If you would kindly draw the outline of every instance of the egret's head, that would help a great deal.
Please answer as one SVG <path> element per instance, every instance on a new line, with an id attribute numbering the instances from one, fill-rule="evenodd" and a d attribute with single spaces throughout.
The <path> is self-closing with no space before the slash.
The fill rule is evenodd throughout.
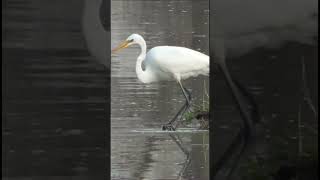
<path id="1" fill-rule="evenodd" d="M 112 53 L 114 53 L 120 50 L 128 47 L 134 44 L 141 44 L 139 43 L 144 42 L 143 37 L 138 34 L 133 34 L 131 35 L 123 42 L 117 47 L 112 50 Z"/>

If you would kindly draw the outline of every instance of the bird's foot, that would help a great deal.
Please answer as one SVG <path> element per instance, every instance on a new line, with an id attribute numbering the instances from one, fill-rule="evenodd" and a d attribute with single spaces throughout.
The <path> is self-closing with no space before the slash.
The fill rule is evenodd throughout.
<path id="1" fill-rule="evenodd" d="M 175 127 L 171 124 L 165 124 L 167 125 L 163 125 L 162 128 L 163 131 L 175 131 Z"/>

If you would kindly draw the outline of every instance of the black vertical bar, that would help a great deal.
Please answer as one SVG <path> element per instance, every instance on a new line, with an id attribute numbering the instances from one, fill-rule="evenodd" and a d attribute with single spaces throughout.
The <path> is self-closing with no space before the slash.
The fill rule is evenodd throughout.
<path id="1" fill-rule="evenodd" d="M 209 153 L 209 166 L 210 172 L 209 170 L 210 176 L 210 180 L 214 180 L 213 172 L 214 168 L 213 164 L 214 164 L 213 138 L 214 134 L 213 129 L 214 122 L 213 121 L 213 88 L 214 90 L 213 83 L 213 73 L 214 65 L 212 62 L 213 52 L 211 48 L 212 38 L 213 32 L 213 24 L 212 19 L 214 7 L 213 9 L 213 4 L 212 0 L 209 0 L 209 49 L 210 63 L 209 90 Z"/>
<path id="2" fill-rule="evenodd" d="M 106 52 L 107 52 L 109 59 L 107 73 L 108 74 L 107 81 L 108 82 L 107 89 L 107 93 L 106 98 L 107 96 L 107 103 L 106 101 L 107 107 L 107 114 L 106 112 L 107 117 L 106 134 L 105 133 L 106 145 L 106 152 L 107 156 L 106 161 L 106 179 L 111 179 L 111 1 L 109 0 L 103 0 L 102 6 L 103 5 L 104 5 L 106 9 L 106 16 L 105 21 L 107 25 L 107 41 L 106 39 L 107 47 Z"/>

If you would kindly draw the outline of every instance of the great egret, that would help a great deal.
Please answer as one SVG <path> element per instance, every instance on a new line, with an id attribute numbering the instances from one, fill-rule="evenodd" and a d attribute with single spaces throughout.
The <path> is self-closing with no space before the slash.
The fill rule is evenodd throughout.
<path id="1" fill-rule="evenodd" d="M 158 46 L 153 48 L 147 52 L 147 48 L 146 43 L 144 39 L 141 35 L 137 34 L 132 34 L 121 44 L 116 48 L 111 51 L 114 53 L 121 49 L 123 49 L 135 44 L 139 45 L 141 49 L 141 52 L 137 59 L 136 66 L 136 73 L 139 80 L 143 83 L 149 83 L 163 81 L 176 81 L 180 86 L 182 92 L 186 100 L 185 104 L 178 112 L 175 117 L 162 127 L 163 130 L 175 130 L 175 126 L 173 124 L 176 120 L 180 113 L 181 117 L 190 106 L 190 102 L 191 96 L 189 91 L 183 86 L 181 81 L 187 79 L 191 77 L 195 77 L 199 75 L 203 75 L 207 76 L 209 73 L 209 56 L 194 50 L 183 47 L 171 46 Z"/>
<path id="2" fill-rule="evenodd" d="M 212 167 L 212 174 L 215 178 L 217 174 L 231 157 L 234 157 L 231 155 L 236 153 L 236 147 L 242 145 L 240 151 L 235 158 L 226 179 L 230 179 L 233 174 L 233 171 L 236 169 L 241 157 L 249 148 L 255 135 L 254 128 L 256 122 L 257 124 L 260 120 L 260 117 L 258 113 L 258 108 L 254 100 L 248 92 L 236 81 L 232 77 L 227 66 L 225 54 L 225 44 L 224 39 L 220 38 L 214 37 L 212 52 L 214 61 L 220 68 L 225 78 L 234 98 L 240 112 L 243 122 L 243 126 L 226 150 L 222 155 L 216 162 Z"/>

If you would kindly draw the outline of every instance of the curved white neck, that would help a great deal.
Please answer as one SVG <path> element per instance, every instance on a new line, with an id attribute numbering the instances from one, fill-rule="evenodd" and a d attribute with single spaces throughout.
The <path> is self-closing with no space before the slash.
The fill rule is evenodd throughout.
<path id="1" fill-rule="evenodd" d="M 85 0 L 84 2 L 83 17 L 82 21 L 83 29 L 84 36 L 87 44 L 87 46 L 91 54 L 96 57 L 98 61 L 105 65 L 109 66 L 108 60 L 107 60 L 109 57 L 107 52 L 106 54 L 106 49 L 110 48 L 106 42 L 108 42 L 109 36 L 107 32 L 103 27 L 103 26 L 100 21 L 99 17 L 99 11 L 102 1 L 103 0 Z"/>
<path id="2" fill-rule="evenodd" d="M 136 73 L 139 80 L 144 83 L 148 83 L 151 82 L 151 75 L 149 70 L 146 66 L 144 70 L 142 68 L 142 64 L 146 57 L 146 53 L 147 49 L 146 47 L 146 43 L 143 39 L 142 41 L 138 42 L 139 47 L 140 45 L 141 51 L 141 52 L 137 59 L 136 64 Z"/>

